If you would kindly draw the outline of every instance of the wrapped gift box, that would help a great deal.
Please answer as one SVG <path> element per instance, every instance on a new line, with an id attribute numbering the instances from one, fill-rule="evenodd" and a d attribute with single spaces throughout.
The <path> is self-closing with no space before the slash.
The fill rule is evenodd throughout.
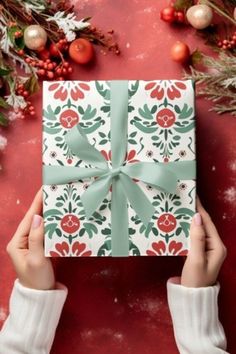
<path id="1" fill-rule="evenodd" d="M 122 81 L 73 81 L 43 82 L 43 211 L 45 227 L 45 256 L 120 256 L 185 255 L 189 248 L 189 229 L 192 217 L 195 212 L 196 185 L 195 178 L 195 126 L 194 85 L 191 80 L 182 81 L 178 80 Z"/>

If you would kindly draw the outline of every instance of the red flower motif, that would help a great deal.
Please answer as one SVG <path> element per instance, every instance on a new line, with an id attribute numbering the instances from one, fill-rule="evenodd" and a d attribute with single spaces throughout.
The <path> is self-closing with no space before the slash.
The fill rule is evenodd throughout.
<path id="1" fill-rule="evenodd" d="M 89 91 L 91 87 L 87 84 L 82 82 L 79 83 L 75 81 L 65 82 L 67 81 L 63 82 L 58 82 L 54 83 L 49 86 L 49 91 L 55 91 L 54 94 L 54 98 L 63 101 L 70 97 L 75 101 L 79 99 L 83 99 L 85 95 L 83 91 Z"/>
<path id="2" fill-rule="evenodd" d="M 160 230 L 166 233 L 172 232 L 175 229 L 177 224 L 176 219 L 174 215 L 170 213 L 162 213 L 164 214 L 160 215 L 157 221 L 157 225 Z"/>
<path id="3" fill-rule="evenodd" d="M 123 159 L 127 162 L 132 163 L 140 161 L 138 159 L 134 159 L 135 155 L 136 155 L 136 151 L 135 150 L 131 150 L 128 152 L 126 152 L 125 159 Z M 101 153 L 107 161 L 111 161 L 111 151 L 110 149 L 108 153 L 104 150 L 99 151 L 101 152 Z"/>
<path id="4" fill-rule="evenodd" d="M 67 109 L 63 111 L 60 116 L 60 122 L 63 127 L 68 129 L 71 128 L 76 125 L 79 121 L 79 116 L 77 112 L 71 109 Z"/>
<path id="5" fill-rule="evenodd" d="M 168 244 L 167 245 L 164 241 L 154 242 L 152 244 L 152 250 L 147 250 L 146 253 L 148 256 L 167 255 L 176 255 L 183 256 L 187 255 L 188 251 L 189 250 L 183 249 L 183 245 L 182 242 L 177 242 L 173 240 Z"/>
<path id="6" fill-rule="evenodd" d="M 55 246 L 55 251 L 50 251 L 50 255 L 53 257 L 73 256 L 79 256 L 84 257 L 91 256 L 92 252 L 89 250 L 85 251 L 86 247 L 86 245 L 85 243 L 81 243 L 77 241 L 72 244 L 72 246 L 68 246 L 70 245 L 65 241 L 61 243 L 57 243 Z"/>
<path id="7" fill-rule="evenodd" d="M 176 119 L 175 115 L 173 111 L 167 108 L 164 108 L 157 113 L 156 118 L 157 123 L 163 128 L 169 128 L 175 123 Z"/>
<path id="8" fill-rule="evenodd" d="M 61 220 L 60 225 L 63 231 L 70 234 L 73 233 L 74 233 L 79 230 L 80 226 L 80 222 L 77 216 L 76 216 L 72 214 L 66 214 Z"/>
<path id="9" fill-rule="evenodd" d="M 149 83 L 145 85 L 145 90 L 149 91 L 150 90 L 151 90 L 150 97 L 154 98 L 161 100 L 164 96 L 166 92 L 168 98 L 171 100 L 182 97 L 181 96 L 181 90 L 185 90 L 186 86 L 183 82 L 179 81 L 164 81 L 162 80 L 158 82 L 149 82 Z"/>

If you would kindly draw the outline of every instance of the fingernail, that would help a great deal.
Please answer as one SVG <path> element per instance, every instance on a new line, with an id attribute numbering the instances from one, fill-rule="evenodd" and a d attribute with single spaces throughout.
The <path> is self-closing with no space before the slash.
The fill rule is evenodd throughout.
<path id="1" fill-rule="evenodd" d="M 41 223 L 42 219 L 43 218 L 39 215 L 35 214 L 33 218 L 31 226 L 33 230 L 34 229 L 35 229 L 39 227 Z"/>
<path id="2" fill-rule="evenodd" d="M 196 213 L 194 216 L 194 221 L 196 226 L 201 226 L 202 224 L 202 219 L 200 213 Z"/>

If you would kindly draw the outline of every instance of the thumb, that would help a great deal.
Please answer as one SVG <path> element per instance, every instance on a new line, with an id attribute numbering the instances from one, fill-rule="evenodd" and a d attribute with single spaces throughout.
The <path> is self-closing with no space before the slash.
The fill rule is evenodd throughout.
<path id="1" fill-rule="evenodd" d="M 28 242 L 29 246 L 29 249 L 30 253 L 39 254 L 44 254 L 44 249 L 43 245 L 44 237 L 44 231 L 43 218 L 39 215 L 35 214 L 33 217 L 30 230 Z"/>
<path id="2" fill-rule="evenodd" d="M 188 257 L 194 258 L 195 260 L 199 261 L 203 261 L 205 256 L 205 251 L 206 235 L 204 227 L 202 222 L 202 218 L 200 214 L 201 213 L 196 213 L 193 218 L 192 221 L 190 229 L 190 249 Z"/>

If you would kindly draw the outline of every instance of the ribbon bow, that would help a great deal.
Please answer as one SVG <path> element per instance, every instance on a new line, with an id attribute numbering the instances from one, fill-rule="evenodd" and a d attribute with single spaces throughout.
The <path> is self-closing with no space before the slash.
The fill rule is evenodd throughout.
<path id="1" fill-rule="evenodd" d="M 195 179 L 195 161 L 182 161 L 165 163 L 149 162 L 137 162 L 130 164 L 124 164 L 127 147 L 128 96 L 128 81 L 111 81 L 111 151 L 112 169 L 102 154 L 93 146 L 88 142 L 87 138 L 79 124 L 71 129 L 65 136 L 65 140 L 72 152 L 89 165 L 93 166 L 88 168 L 65 166 L 44 166 L 44 184 L 63 184 L 77 181 L 86 178 L 97 177 L 80 197 L 83 204 L 87 218 L 91 217 L 106 196 L 112 184 L 111 209 L 111 240 L 112 256 L 129 256 L 129 250 L 128 215 L 127 200 L 146 227 L 155 211 L 151 202 L 138 185 L 133 179 L 134 178 L 144 182 L 154 187 L 169 193 L 175 193 L 178 180 Z"/>

